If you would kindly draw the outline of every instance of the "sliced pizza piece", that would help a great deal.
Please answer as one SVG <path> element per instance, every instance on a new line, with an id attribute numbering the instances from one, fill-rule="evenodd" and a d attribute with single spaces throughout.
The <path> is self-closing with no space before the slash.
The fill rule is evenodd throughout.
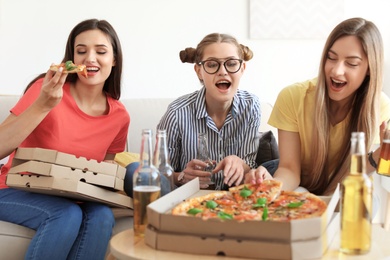
<path id="1" fill-rule="evenodd" d="M 269 180 L 265 180 L 259 184 L 244 184 L 234 187 L 229 188 L 229 192 L 230 192 L 237 202 L 247 206 L 248 209 L 252 208 L 252 205 L 258 204 L 258 199 L 263 198 L 266 200 L 265 205 L 269 204 L 279 195 L 281 191 L 282 183 L 277 180 L 271 179 Z M 245 211 L 245 206 L 244 209 Z"/>
<path id="2" fill-rule="evenodd" d="M 217 191 L 201 196 L 188 199 L 179 204 L 172 209 L 172 215 L 180 215 L 200 217 L 204 219 L 214 218 L 225 219 L 233 219 L 234 214 L 237 214 L 238 205 L 228 191 Z"/>
<path id="3" fill-rule="evenodd" d="M 88 77 L 87 72 L 86 65 L 77 65 L 75 64 L 71 61 L 65 61 L 67 62 L 56 65 L 52 65 L 50 66 L 50 70 L 54 71 L 58 71 L 58 69 L 62 67 L 64 68 L 63 73 L 80 73 L 85 77 L 87 78 Z"/>
<path id="4" fill-rule="evenodd" d="M 282 191 L 278 198 L 275 199 L 272 203 L 268 205 L 268 219 L 275 221 L 288 221 L 296 219 L 302 219 L 314 217 L 319 217 L 326 211 L 327 205 L 322 199 L 315 195 L 309 192 Z"/>

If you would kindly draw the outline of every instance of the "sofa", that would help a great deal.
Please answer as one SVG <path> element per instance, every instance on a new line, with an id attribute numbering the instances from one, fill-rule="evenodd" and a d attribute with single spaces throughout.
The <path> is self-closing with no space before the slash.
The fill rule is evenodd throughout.
<path id="1" fill-rule="evenodd" d="M 156 127 L 161 117 L 166 110 L 167 106 L 173 99 L 166 98 L 156 99 L 125 99 L 121 100 L 129 112 L 131 120 L 128 137 L 127 147 L 127 151 L 131 153 L 138 153 L 140 148 L 142 129 L 151 129 L 155 132 Z M 0 250 L 1 254 L 0 258 L 9 260 L 18 259 L 23 259 L 25 253 L 32 237 L 35 233 L 35 231 L 25 227 L 13 224 L 8 222 L 0 221 Z M 131 210 L 113 209 L 114 215 L 116 219 L 116 223 L 113 231 L 113 235 L 124 230 L 132 227 L 132 214 Z M 8 116 L 10 108 L 19 100 L 19 95 L 0 95 L 0 123 Z M 272 105 L 266 102 L 261 102 L 262 114 L 262 120 L 259 132 L 265 132 L 272 131 L 275 136 L 277 135 L 276 129 L 268 125 L 267 122 L 272 109 Z M 8 159 L 2 159 L 0 163 L 5 163 Z"/>

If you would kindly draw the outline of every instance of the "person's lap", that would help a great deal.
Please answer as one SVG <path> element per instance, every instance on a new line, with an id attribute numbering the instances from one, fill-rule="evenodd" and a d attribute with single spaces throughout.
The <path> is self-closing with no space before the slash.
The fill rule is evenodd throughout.
<path id="1" fill-rule="evenodd" d="M 78 204 L 71 200 L 65 198 L 42 194 L 28 192 L 11 188 L 0 189 L 0 220 L 6 221 L 27 227 L 37 231 L 30 244 L 27 255 L 33 259 L 63 258 L 64 260 L 69 254 L 69 252 L 73 252 L 74 259 L 78 256 L 89 254 L 97 256 L 105 254 L 106 248 L 111 235 L 112 228 L 115 222 L 111 209 L 103 204 L 89 202 L 87 203 Z"/>

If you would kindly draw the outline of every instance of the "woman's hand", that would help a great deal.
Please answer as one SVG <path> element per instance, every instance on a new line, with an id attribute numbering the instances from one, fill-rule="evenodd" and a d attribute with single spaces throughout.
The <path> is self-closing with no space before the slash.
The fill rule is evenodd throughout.
<path id="1" fill-rule="evenodd" d="M 270 179 L 274 179 L 264 166 L 260 166 L 256 169 L 252 169 L 247 173 L 245 174 L 245 178 L 244 183 L 257 184 L 261 183 L 263 180 Z"/>
<path id="2" fill-rule="evenodd" d="M 200 188 L 205 189 L 209 187 L 209 185 L 211 177 L 211 173 L 203 170 L 208 166 L 208 164 L 202 161 L 197 159 L 194 159 L 187 163 L 187 164 L 185 169 L 183 170 L 184 174 L 183 179 L 179 181 L 184 184 L 192 180 L 197 177 L 199 178 L 200 184 Z"/>
<path id="3" fill-rule="evenodd" d="M 243 180 L 244 176 L 245 168 L 243 168 L 247 165 L 245 163 L 242 159 L 235 155 L 231 155 L 226 157 L 221 161 L 219 162 L 213 171 L 213 173 L 216 173 L 223 169 L 224 179 L 224 183 L 228 185 L 228 186 L 232 186 L 233 184 L 236 186 L 241 184 Z"/>
<path id="4" fill-rule="evenodd" d="M 67 74 L 63 73 L 62 74 L 63 68 L 61 68 L 56 72 L 48 70 L 44 78 L 41 91 L 39 96 L 36 101 L 36 105 L 40 106 L 43 109 L 49 111 L 57 105 L 61 101 L 63 94 L 63 90 L 62 88 L 66 80 Z"/>

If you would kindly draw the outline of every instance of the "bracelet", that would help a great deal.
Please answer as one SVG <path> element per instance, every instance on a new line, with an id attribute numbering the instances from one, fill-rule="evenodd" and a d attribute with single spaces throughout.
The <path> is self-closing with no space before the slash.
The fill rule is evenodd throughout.
<path id="1" fill-rule="evenodd" d="M 369 162 L 373 168 L 374 167 L 376 170 L 378 166 L 377 163 L 373 157 L 373 155 L 374 151 L 370 151 L 368 154 L 368 158 Z"/>

